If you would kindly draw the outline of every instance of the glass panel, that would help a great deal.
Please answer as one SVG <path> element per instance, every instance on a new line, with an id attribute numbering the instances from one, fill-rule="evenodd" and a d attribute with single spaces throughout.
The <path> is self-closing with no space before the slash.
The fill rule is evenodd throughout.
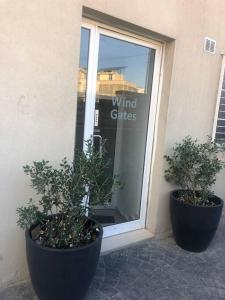
<path id="1" fill-rule="evenodd" d="M 225 88 L 224 90 L 225 84 L 225 73 L 224 71 L 223 78 L 223 83 L 221 92 L 220 103 L 218 114 L 217 119 L 218 117 L 217 124 L 217 125 L 215 137 L 216 142 L 220 144 L 224 144 L 225 142 L 225 105 Z"/>
<path id="2" fill-rule="evenodd" d="M 78 92 L 77 111 L 77 115 L 76 136 L 76 148 L 81 149 L 83 148 L 84 125 L 85 115 L 86 94 L 87 88 L 87 78 L 88 66 L 89 48 L 90 30 L 82 27 L 81 32 L 80 54 L 79 68 L 78 81 Z"/>
<path id="3" fill-rule="evenodd" d="M 94 133 L 97 146 L 100 135 L 104 139 L 108 157 L 111 159 L 112 165 L 110 173 L 119 175 L 123 188 L 116 192 L 112 197 L 110 206 L 104 207 L 99 206 L 95 208 L 94 217 L 100 221 L 104 226 L 140 219 L 140 213 L 144 164 L 146 142 L 149 112 L 150 106 L 150 98 L 152 82 L 155 50 L 132 43 L 104 35 L 100 35 L 96 96 Z"/>

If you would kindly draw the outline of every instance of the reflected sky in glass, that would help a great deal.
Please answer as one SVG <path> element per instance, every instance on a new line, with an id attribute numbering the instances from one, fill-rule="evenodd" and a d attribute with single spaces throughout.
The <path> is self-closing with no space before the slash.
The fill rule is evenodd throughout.
<path id="1" fill-rule="evenodd" d="M 80 68 L 82 68 L 87 69 L 88 63 L 88 58 L 89 46 L 90 30 L 88 29 L 82 28 L 81 31 L 81 42 L 80 57 Z"/>
<path id="2" fill-rule="evenodd" d="M 134 83 L 139 87 L 144 88 L 146 85 L 148 70 L 149 60 L 151 53 L 151 49 L 149 48 L 131 43 L 103 35 L 100 35 L 99 59 L 98 70 L 120 68 L 121 73 L 127 81 Z M 81 41 L 80 67 L 87 69 L 87 61 L 89 45 L 89 30 L 82 28 Z"/>
<path id="3" fill-rule="evenodd" d="M 124 76 L 126 80 L 136 84 L 140 87 L 144 88 L 145 87 L 149 56 L 150 49 L 146 47 L 141 46 L 131 43 L 102 35 L 100 37 L 99 60 L 98 70 L 106 68 L 117 68 L 122 67 L 121 72 Z"/>

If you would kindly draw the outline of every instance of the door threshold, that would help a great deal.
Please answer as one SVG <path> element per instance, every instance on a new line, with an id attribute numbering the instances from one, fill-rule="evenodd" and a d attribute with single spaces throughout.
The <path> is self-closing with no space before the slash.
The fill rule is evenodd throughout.
<path id="1" fill-rule="evenodd" d="M 103 255 L 115 250 L 117 250 L 126 247 L 130 245 L 153 237 L 154 236 L 151 232 L 146 229 L 140 229 L 136 230 L 120 234 L 109 237 L 103 238 L 102 242 L 101 253 Z"/>

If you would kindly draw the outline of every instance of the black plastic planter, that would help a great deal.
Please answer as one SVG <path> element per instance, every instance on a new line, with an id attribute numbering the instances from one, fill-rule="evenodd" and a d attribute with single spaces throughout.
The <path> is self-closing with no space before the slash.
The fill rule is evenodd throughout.
<path id="1" fill-rule="evenodd" d="M 56 249 L 44 247 L 34 242 L 31 238 L 30 231 L 26 230 L 26 245 L 28 266 L 33 287 L 37 295 L 39 300 L 79 300 L 83 299 L 90 285 L 96 270 L 97 265 L 100 253 L 103 231 L 101 225 L 99 225 L 100 230 L 99 235 L 95 241 L 85 246 L 79 248 L 67 249 Z M 90 222 L 94 222 L 93 220 L 89 220 Z"/>
<path id="2" fill-rule="evenodd" d="M 176 190 L 170 193 L 170 208 L 172 228 L 176 242 L 180 247 L 186 250 L 193 252 L 201 252 L 206 250 L 213 238 L 217 229 L 221 216 L 223 205 L 223 200 L 216 196 L 213 196 L 210 200 L 214 202 L 217 205 L 210 207 L 204 207 L 191 205 L 178 200 L 179 190 Z"/>

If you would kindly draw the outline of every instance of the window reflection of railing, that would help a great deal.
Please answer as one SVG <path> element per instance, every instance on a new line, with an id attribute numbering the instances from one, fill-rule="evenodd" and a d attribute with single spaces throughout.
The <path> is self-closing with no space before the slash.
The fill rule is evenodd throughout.
<path id="1" fill-rule="evenodd" d="M 134 83 L 125 79 L 125 78 L 121 71 L 112 69 L 102 69 L 104 70 L 99 70 L 97 76 L 97 80 L 96 93 L 99 94 L 109 96 L 115 96 L 118 91 L 126 91 L 138 93 L 143 93 L 145 92 L 144 88 L 140 87 L 139 87 Z M 78 92 L 81 93 L 86 91 L 87 71 L 88 70 L 80 68 L 79 73 L 79 75 Z"/>

